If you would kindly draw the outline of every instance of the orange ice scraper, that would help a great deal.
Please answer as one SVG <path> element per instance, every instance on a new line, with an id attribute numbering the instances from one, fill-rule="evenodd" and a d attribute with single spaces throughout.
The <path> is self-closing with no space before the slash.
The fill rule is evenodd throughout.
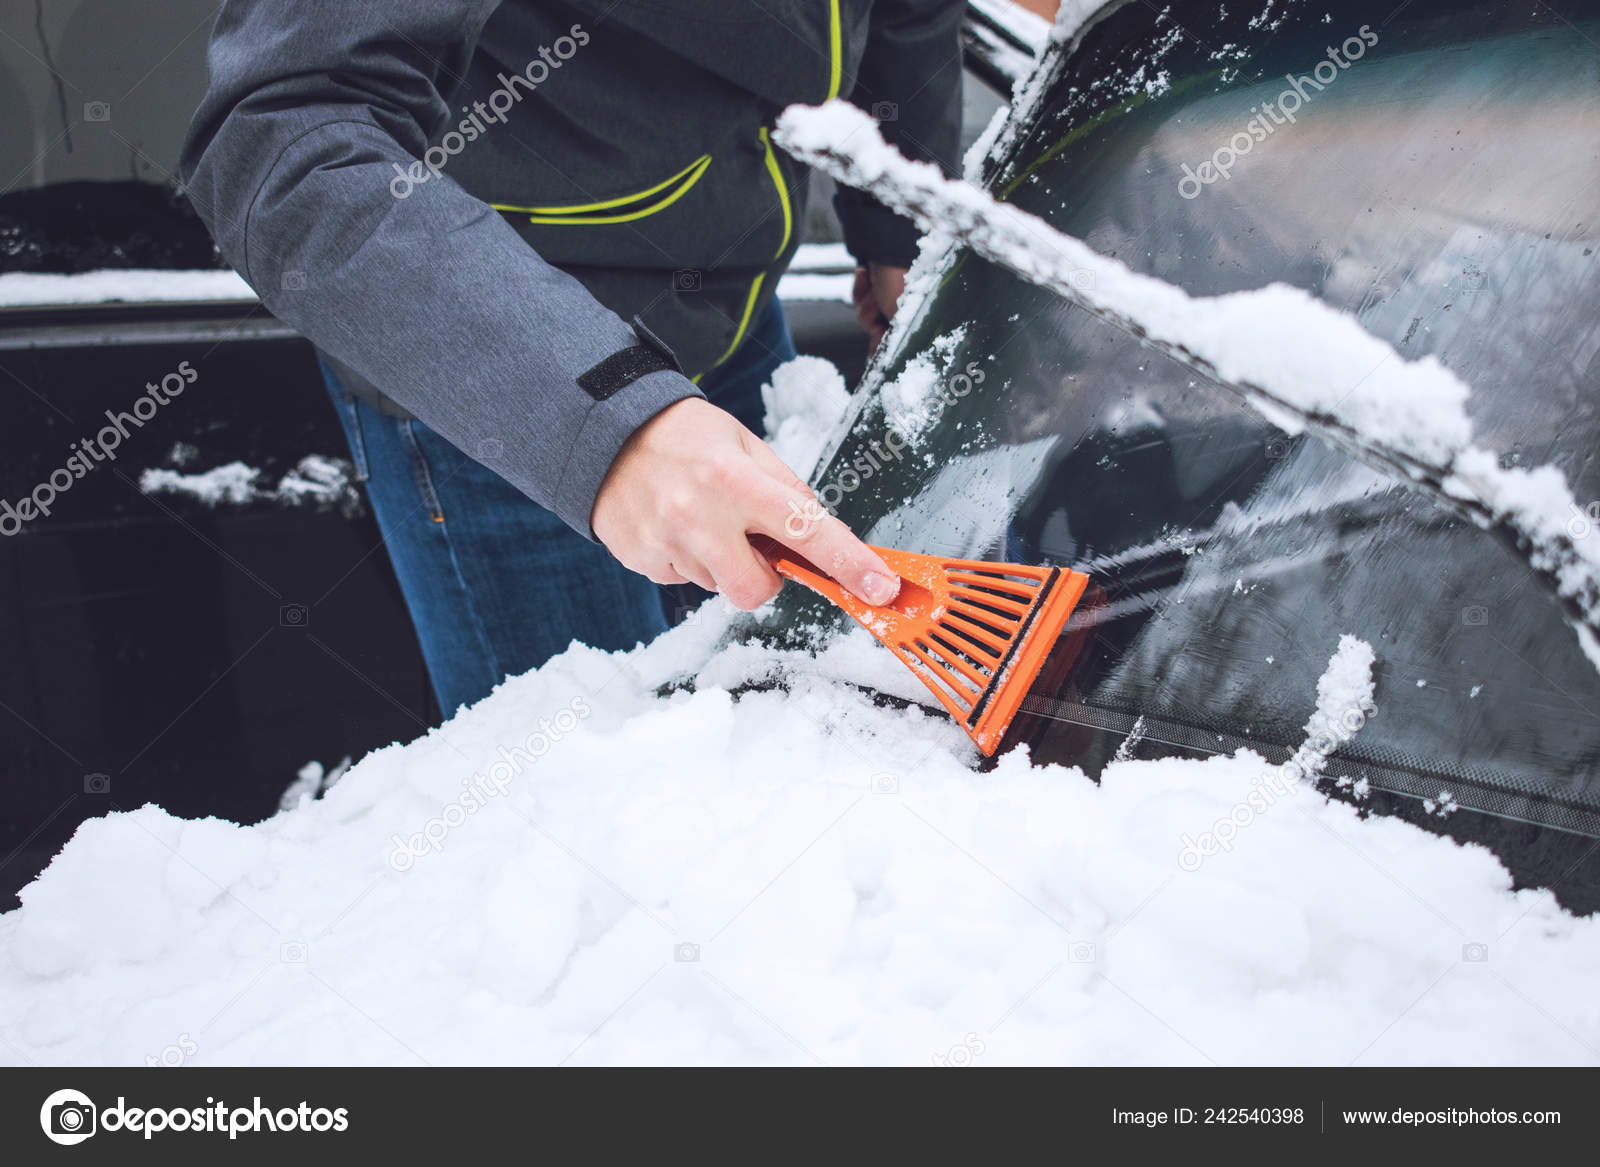
<path id="1" fill-rule="evenodd" d="M 752 539 L 780 575 L 812 588 L 851 615 L 913 671 L 948 712 L 960 722 L 985 756 L 993 755 L 1088 583 L 1088 576 L 1068 569 L 958 559 L 872 547 L 903 582 L 894 602 L 880 608 L 858 599 L 798 554 L 765 538 Z"/>

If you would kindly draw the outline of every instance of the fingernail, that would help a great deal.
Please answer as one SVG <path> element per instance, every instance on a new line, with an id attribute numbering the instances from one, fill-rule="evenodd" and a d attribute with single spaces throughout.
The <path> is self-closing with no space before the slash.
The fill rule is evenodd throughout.
<path id="1" fill-rule="evenodd" d="M 863 593 L 868 602 L 876 606 L 883 606 L 892 602 L 896 597 L 900 589 L 900 579 L 875 572 L 869 572 L 863 577 L 862 584 Z"/>

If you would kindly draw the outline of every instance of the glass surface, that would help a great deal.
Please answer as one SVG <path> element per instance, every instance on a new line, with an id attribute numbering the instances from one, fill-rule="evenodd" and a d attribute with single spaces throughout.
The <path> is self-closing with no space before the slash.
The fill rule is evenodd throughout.
<path id="1" fill-rule="evenodd" d="M 1139 754 L 1231 750 L 1245 743 L 1276 760 L 1301 743 L 1320 675 L 1344 632 L 1369 640 L 1377 654 L 1378 712 L 1329 769 L 1420 800 L 1448 790 L 1463 807 L 1600 836 L 1600 678 L 1521 557 L 1411 487 L 1309 437 L 1287 438 L 1223 389 L 1071 305 L 967 254 L 955 260 L 886 373 L 891 382 L 914 359 L 944 387 L 918 417 L 895 387 L 871 389 L 848 435 L 814 478 L 827 503 L 869 541 L 916 551 L 1072 566 L 1092 576 L 1091 591 L 1012 732 L 1041 757 L 1100 767 L 1141 717 Z M 1207 296 L 1285 281 L 1348 313 L 1410 360 L 1432 353 L 1469 383 L 1477 440 L 1514 465 L 1558 465 L 1580 500 L 1600 499 L 1600 28 L 1594 3 L 1566 6 L 1574 24 L 1539 4 L 1214 1 L 1125 6 L 1103 18 L 1055 73 L 1035 123 L 991 170 L 991 189 L 1134 268 Z M 790 587 L 779 600 L 789 627 L 830 618 L 817 601 Z M 1263 101 L 1294 118 L 1265 129 Z M 1249 149 L 1216 155 L 1239 132 L 1251 138 Z M 915 438 L 885 443 L 895 425 Z"/>

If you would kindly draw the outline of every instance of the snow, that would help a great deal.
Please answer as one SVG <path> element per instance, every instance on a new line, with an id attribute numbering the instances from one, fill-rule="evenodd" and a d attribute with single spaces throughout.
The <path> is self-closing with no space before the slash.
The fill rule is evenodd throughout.
<path id="1" fill-rule="evenodd" d="M 905 440 L 912 449 L 917 448 L 944 408 L 940 389 L 947 387 L 952 378 L 951 363 L 965 336 L 965 326 L 933 339 L 926 349 L 908 360 L 897 377 L 882 386 L 880 395 L 888 426 Z M 973 377 L 968 376 L 962 394 L 971 389 Z"/>
<path id="2" fill-rule="evenodd" d="M 115 303 L 154 303 L 259 302 L 255 291 L 235 272 L 224 269 L 108 269 L 79 273 L 0 273 L 0 308 L 16 308 Z M 801 244 L 779 286 L 779 297 L 786 300 L 842 300 L 849 303 L 854 262 L 842 244 Z"/>
<path id="3" fill-rule="evenodd" d="M 1093 18 L 1108 13 L 1121 5 L 1114 0 L 1061 0 L 1055 20 L 1048 34 L 1048 46 L 1038 66 L 1027 77 L 1013 95 L 1012 118 L 995 133 L 994 150 L 998 156 L 1014 145 L 1023 128 L 1031 124 L 1054 80 L 1060 64 L 1070 52 Z"/>
<path id="4" fill-rule="evenodd" d="M 778 295 L 783 302 L 840 302 L 852 305 L 854 279 L 853 274 L 790 273 L 783 276 L 779 282 Z"/>
<path id="5" fill-rule="evenodd" d="M 807 243 L 799 246 L 778 287 L 778 297 L 785 302 L 806 301 L 832 301 L 852 303 L 855 261 L 843 243 Z"/>
<path id="6" fill-rule="evenodd" d="M 1011 107 L 1005 103 L 996 108 L 985 128 L 973 142 L 963 156 L 962 174 L 968 181 L 979 182 L 983 180 L 985 166 L 993 151 L 1001 133 L 1010 119 Z"/>
<path id="7" fill-rule="evenodd" d="M 1069 44 L 1080 34 L 1091 18 L 1115 6 L 1108 0 L 1062 0 L 1049 35 L 1052 42 L 1059 45 Z"/>
<path id="8" fill-rule="evenodd" d="M 802 243 L 796 249 L 788 270 L 797 273 L 838 271 L 853 272 L 856 262 L 843 242 L 826 243 Z"/>
<path id="9" fill-rule="evenodd" d="M 859 630 L 814 655 L 722 642 L 729 616 L 714 599 L 699 619 L 628 655 L 575 647 L 414 742 L 368 755 L 327 792 L 256 826 L 178 819 L 153 806 L 88 820 L 0 925 L 0 1061 L 44 1064 L 141 1063 L 185 1036 L 187 1064 L 719 1063 L 932 1065 L 968 1033 L 981 1037 L 981 1063 L 1594 1063 L 1600 1035 L 1590 973 L 1600 955 L 1600 921 L 1572 919 L 1544 892 L 1515 892 L 1490 853 L 1353 811 L 1293 785 L 1194 869 L 1184 866 L 1184 840 L 1239 817 L 1270 771 L 1257 755 L 1112 763 L 1100 783 L 1013 751 L 981 775 L 966 737 L 942 714 L 879 706 L 855 684 L 918 682 Z M 1313 756 L 1371 700 L 1370 649 L 1346 640 L 1306 708 Z M 698 672 L 698 691 L 661 694 L 664 684 Z M 788 690 L 730 692 L 748 681 L 778 678 Z"/>
<path id="10" fill-rule="evenodd" d="M 1353 319 L 1299 289 L 1281 284 L 1216 297 L 1193 297 L 1172 284 L 1138 273 L 968 182 L 946 179 L 934 165 L 907 160 L 883 139 L 870 115 L 837 99 L 820 107 L 792 106 L 779 119 L 775 140 L 792 155 L 936 230 L 941 256 L 958 244 L 1067 299 L 1237 392 L 1262 415 L 1291 435 L 1309 429 L 1369 461 L 1409 476 L 1483 525 L 1502 524 L 1527 546 L 1528 562 L 1570 607 L 1565 612 L 1585 651 L 1600 670 L 1600 541 L 1575 538 L 1568 529 L 1569 515 L 1582 513 L 1563 474 L 1554 467 L 1503 469 L 1496 454 L 1473 445 L 1467 386 L 1433 356 L 1409 362 Z M 921 296 L 936 274 L 932 270 L 917 273 Z"/>
<path id="11" fill-rule="evenodd" d="M 1369 717 L 1376 707 L 1374 698 L 1375 688 L 1372 676 L 1375 654 L 1370 644 L 1348 635 L 1341 637 L 1337 651 L 1317 685 L 1317 710 L 1307 728 L 1308 735 L 1315 735 L 1322 727 L 1318 721 L 1336 720 L 1340 729 L 1331 731 L 1342 742 L 1353 736 L 1356 728 L 1347 724 L 1344 715 L 1350 709 L 1362 711 Z"/>
<path id="12" fill-rule="evenodd" d="M 779 366 L 760 391 L 765 409 L 763 422 L 768 444 L 781 459 L 802 478 L 809 478 L 848 405 L 850 398 L 843 376 L 830 361 L 816 356 L 801 355 Z"/>
<path id="13" fill-rule="evenodd" d="M 121 269 L 69 274 L 23 273 L 0 274 L 0 307 L 21 307 L 69 304 L 239 301 L 256 302 L 257 296 L 238 274 L 229 270 L 183 270 Z"/>
<path id="14" fill-rule="evenodd" d="M 1003 25 L 1009 32 L 1031 46 L 1036 55 L 1044 49 L 1050 38 L 1052 31 L 1051 23 L 1013 0 L 969 0 L 969 7 L 976 9 L 980 14 Z"/>
<path id="15" fill-rule="evenodd" d="M 880 386 L 884 370 L 893 359 L 904 339 L 915 331 L 921 314 L 937 292 L 942 276 L 954 254 L 955 240 L 935 227 L 930 227 L 920 239 L 917 254 L 907 274 L 903 291 L 888 331 L 858 390 L 860 401 L 864 404 L 869 394 Z"/>
<path id="16" fill-rule="evenodd" d="M 1051 25 L 1040 16 L 1009 0 L 970 0 L 968 7 L 976 18 L 968 21 L 964 29 L 969 52 L 974 52 L 1003 77 L 1011 79 L 1013 89 L 1023 84 L 1050 40 Z"/>
<path id="17" fill-rule="evenodd" d="M 297 808 L 303 799 L 313 799 L 330 789 L 339 781 L 352 765 L 353 759 L 346 755 L 331 771 L 326 770 L 319 760 L 311 760 L 298 770 L 296 778 L 284 791 L 280 798 L 280 809 L 287 811 Z"/>
<path id="18" fill-rule="evenodd" d="M 213 507 L 223 504 L 246 505 L 257 496 L 256 482 L 262 472 L 236 460 L 199 473 L 186 474 L 160 467 L 145 470 L 140 476 L 140 489 L 147 494 L 184 494 Z"/>
<path id="19" fill-rule="evenodd" d="M 257 485 L 263 471 L 237 461 L 226 463 L 206 471 L 188 474 L 162 467 L 149 468 L 140 475 L 140 489 L 147 494 L 170 494 L 185 495 L 212 507 L 225 505 L 242 506 L 257 502 L 274 502 L 291 506 L 310 505 L 320 509 L 340 508 L 346 514 L 360 513 L 362 502 L 352 480 L 354 466 L 346 460 L 314 454 L 305 457 L 271 489 Z"/>

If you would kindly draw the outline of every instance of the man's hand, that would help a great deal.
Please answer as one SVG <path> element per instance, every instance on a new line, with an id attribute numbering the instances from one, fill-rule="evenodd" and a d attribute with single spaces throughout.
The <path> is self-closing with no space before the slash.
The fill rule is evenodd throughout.
<path id="1" fill-rule="evenodd" d="M 623 565 L 661 584 L 693 583 L 722 594 L 740 609 L 753 610 L 777 595 L 783 581 L 749 542 L 746 534 L 761 533 L 796 551 L 867 603 L 881 605 L 893 601 L 901 583 L 891 570 L 839 520 L 822 509 L 807 486 L 760 440 L 726 412 L 699 398 L 686 398 L 664 409 L 630 437 L 603 482 L 591 516 L 595 534 Z"/>
<path id="2" fill-rule="evenodd" d="M 856 269 L 852 297 L 859 324 L 868 333 L 870 342 L 869 355 L 876 352 L 894 315 L 900 298 L 904 291 L 907 269 L 874 263 Z"/>

